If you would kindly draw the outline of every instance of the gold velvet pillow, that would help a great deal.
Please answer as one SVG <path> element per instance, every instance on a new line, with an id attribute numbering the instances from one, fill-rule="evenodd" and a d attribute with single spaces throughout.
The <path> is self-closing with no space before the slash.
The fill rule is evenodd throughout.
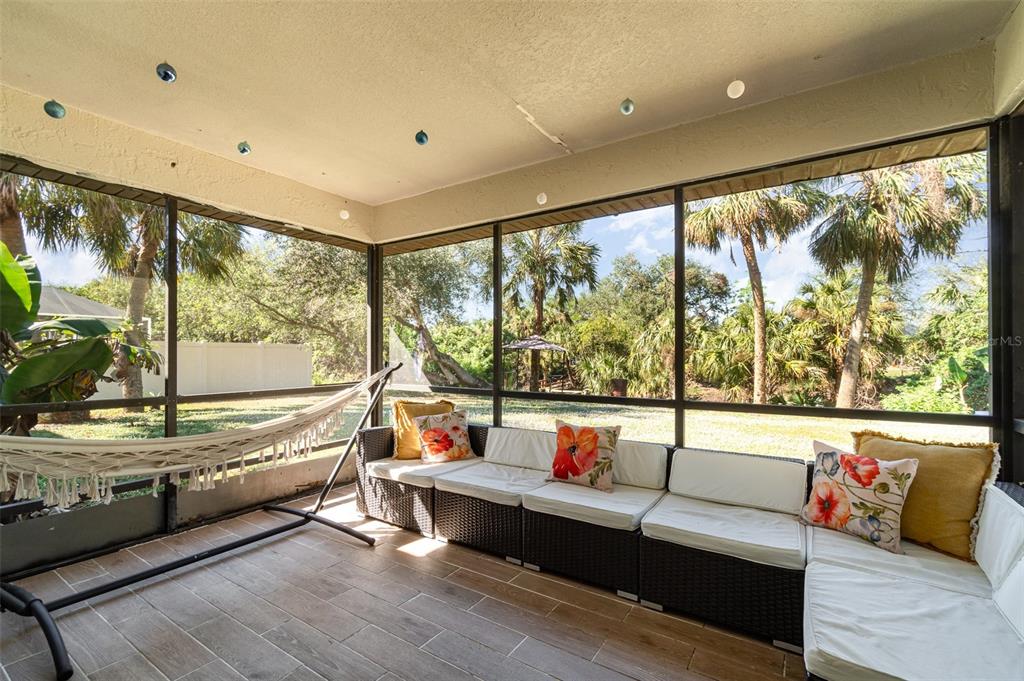
<path id="1" fill-rule="evenodd" d="M 973 559 L 974 541 L 981 509 L 981 497 L 984 487 L 994 481 L 1000 465 L 998 446 L 992 443 L 969 443 L 959 444 L 909 440 L 871 431 L 853 433 L 857 454 L 887 461 L 916 458 L 919 462 L 913 484 L 907 494 L 901 520 L 901 536 L 919 543 L 930 545 L 942 551 L 967 560 Z"/>
<path id="2" fill-rule="evenodd" d="M 419 428 L 415 421 L 416 417 L 449 413 L 453 411 L 455 407 L 454 403 L 444 400 L 439 400 L 435 402 L 425 403 L 399 400 L 393 402 L 393 413 L 395 440 L 395 450 L 394 459 L 420 459 L 422 454 Z"/>

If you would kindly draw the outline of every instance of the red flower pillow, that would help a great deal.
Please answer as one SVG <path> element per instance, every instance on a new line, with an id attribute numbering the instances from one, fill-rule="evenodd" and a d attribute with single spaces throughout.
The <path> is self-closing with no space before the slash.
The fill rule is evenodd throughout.
<path id="1" fill-rule="evenodd" d="M 429 463 L 437 463 L 476 457 L 469 440 L 466 411 L 460 410 L 447 413 L 417 417 L 414 420 L 419 430 L 421 446 L 421 461 Z"/>
<path id="2" fill-rule="evenodd" d="M 556 425 L 557 447 L 549 480 L 569 482 L 609 492 L 612 492 L 612 474 L 613 460 L 621 427 L 600 427 L 576 426 L 557 420 Z"/>
<path id="3" fill-rule="evenodd" d="M 810 497 L 801 514 L 801 519 L 808 524 L 841 531 L 861 538 L 883 549 L 900 554 L 900 525 L 903 506 L 917 470 L 918 459 L 887 461 L 845 452 L 817 441 L 813 444 L 816 456 Z"/>

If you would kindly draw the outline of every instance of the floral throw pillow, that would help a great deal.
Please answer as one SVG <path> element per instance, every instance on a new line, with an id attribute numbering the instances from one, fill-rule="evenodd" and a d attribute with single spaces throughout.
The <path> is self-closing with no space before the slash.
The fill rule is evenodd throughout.
<path id="1" fill-rule="evenodd" d="M 880 548 L 899 554 L 903 553 L 900 544 L 900 528 L 901 516 L 906 497 L 917 471 L 918 459 L 887 461 L 845 452 L 820 442 L 814 442 L 814 448 L 816 457 L 809 500 L 801 514 L 801 519 L 809 524 L 841 531 L 861 538 Z"/>
<path id="2" fill-rule="evenodd" d="M 421 416 L 414 419 L 419 431 L 421 443 L 421 461 L 429 463 L 437 463 L 472 458 L 476 456 L 470 444 L 467 423 L 467 414 L 464 409 L 447 413 Z"/>
<path id="3" fill-rule="evenodd" d="M 599 427 L 577 426 L 557 420 L 556 425 L 557 447 L 549 480 L 562 481 L 611 492 L 613 460 L 621 427 Z"/>

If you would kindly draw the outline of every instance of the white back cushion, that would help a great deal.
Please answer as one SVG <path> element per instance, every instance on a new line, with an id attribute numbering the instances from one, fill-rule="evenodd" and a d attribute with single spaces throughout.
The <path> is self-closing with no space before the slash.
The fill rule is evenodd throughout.
<path id="1" fill-rule="evenodd" d="M 551 470 L 557 446 L 556 433 L 514 428 L 489 428 L 487 436 L 484 455 L 485 460 L 494 463 L 547 471 Z M 618 440 L 613 466 L 613 482 L 617 483 L 654 489 L 664 489 L 666 480 L 668 451 L 664 446 L 627 440 Z"/>
<path id="2" fill-rule="evenodd" d="M 613 482 L 628 485 L 654 489 L 664 489 L 666 484 L 668 451 L 661 445 L 619 439 L 613 465 Z"/>
<path id="3" fill-rule="evenodd" d="M 1013 627 L 1021 638 L 1024 638 L 1024 558 L 1020 558 L 1011 568 L 1000 586 L 994 593 L 993 598 L 998 608 Z"/>
<path id="4" fill-rule="evenodd" d="M 983 504 L 975 552 L 975 559 L 986 575 L 993 589 L 998 589 L 1012 568 L 1024 554 L 1024 508 L 996 486 L 990 485 L 984 489 Z"/>
<path id="5" fill-rule="evenodd" d="M 699 499 L 793 514 L 799 514 L 805 502 L 807 469 L 805 463 L 794 461 L 784 461 L 763 456 L 683 448 L 674 451 L 669 487 L 672 493 Z"/>
<path id="6" fill-rule="evenodd" d="M 551 471 L 556 447 L 556 437 L 554 433 L 524 429 L 508 428 L 490 428 L 487 433 L 484 457 L 486 461 L 499 464 L 523 467 L 538 470 Z"/>

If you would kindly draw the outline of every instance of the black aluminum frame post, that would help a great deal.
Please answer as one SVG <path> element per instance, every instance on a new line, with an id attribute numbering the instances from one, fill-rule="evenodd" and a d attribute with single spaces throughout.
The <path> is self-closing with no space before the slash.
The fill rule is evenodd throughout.
<path id="1" fill-rule="evenodd" d="M 264 510 L 281 512 L 300 517 L 282 525 L 160 565 L 156 566 L 47 602 L 22 588 L 8 582 L 0 582 L 0 611 L 10 611 L 22 616 L 35 618 L 43 632 L 53 659 L 57 681 L 65 681 L 73 676 L 74 671 L 62 637 L 52 617 L 51 613 L 131 585 L 292 530 L 312 522 L 317 522 L 348 534 L 372 546 L 377 540 L 359 531 L 317 515 L 324 505 L 357 438 L 354 432 L 320 492 L 313 511 L 304 511 L 273 504 L 263 506 Z M 399 363 L 386 369 L 376 383 L 371 396 L 355 430 L 361 430 L 380 399 L 388 380 L 403 365 Z"/>

